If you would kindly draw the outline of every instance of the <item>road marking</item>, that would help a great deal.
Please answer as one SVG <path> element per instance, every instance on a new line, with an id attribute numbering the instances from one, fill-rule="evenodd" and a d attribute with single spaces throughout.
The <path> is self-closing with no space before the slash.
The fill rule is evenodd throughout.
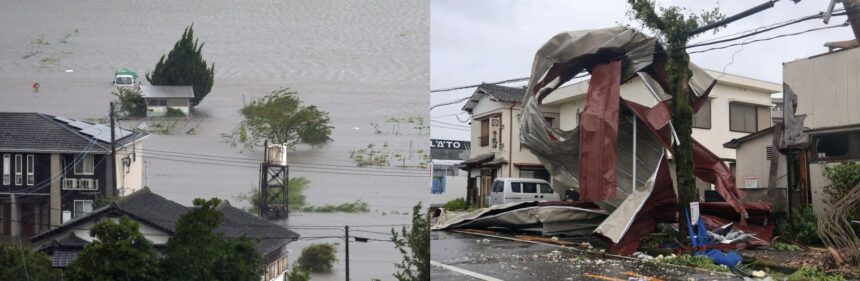
<path id="1" fill-rule="evenodd" d="M 447 270 L 452 271 L 472 277 L 487 281 L 503 281 L 503 280 L 485 275 L 475 272 L 471 271 L 461 268 L 445 264 L 431 260 L 430 262 L 432 266 L 436 266 Z"/>

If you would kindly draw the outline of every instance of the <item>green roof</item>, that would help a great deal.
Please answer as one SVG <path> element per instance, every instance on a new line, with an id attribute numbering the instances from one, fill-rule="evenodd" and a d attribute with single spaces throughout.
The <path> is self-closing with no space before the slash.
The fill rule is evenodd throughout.
<path id="1" fill-rule="evenodd" d="M 134 79 L 138 79 L 138 73 L 135 71 L 128 68 L 120 68 L 115 72 L 115 76 L 122 75 L 131 75 Z"/>

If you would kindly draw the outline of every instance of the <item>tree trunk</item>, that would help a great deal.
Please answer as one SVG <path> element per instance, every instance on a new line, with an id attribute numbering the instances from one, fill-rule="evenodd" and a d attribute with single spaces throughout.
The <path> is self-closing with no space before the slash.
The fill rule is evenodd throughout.
<path id="1" fill-rule="evenodd" d="M 691 75 L 689 68 L 689 55 L 682 49 L 687 45 L 685 41 L 670 42 L 668 50 L 678 50 L 670 52 L 667 67 L 667 72 L 675 94 L 672 101 L 674 114 L 673 121 L 680 141 L 673 146 L 673 154 L 677 179 L 678 201 L 678 218 L 679 224 L 678 241 L 685 243 L 689 241 L 687 223 L 685 213 L 689 214 L 689 203 L 698 200 L 698 193 L 695 181 L 694 173 L 692 143 L 692 122 L 693 112 L 689 102 L 690 87 L 688 82 Z"/>

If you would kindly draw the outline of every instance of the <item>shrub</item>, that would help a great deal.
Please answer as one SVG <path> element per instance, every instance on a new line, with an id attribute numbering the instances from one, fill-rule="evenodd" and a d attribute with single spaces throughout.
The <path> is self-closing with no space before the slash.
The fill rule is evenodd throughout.
<path id="1" fill-rule="evenodd" d="M 826 167 L 824 174 L 829 180 L 831 184 L 824 187 L 824 191 L 830 198 L 825 202 L 828 204 L 834 204 L 845 196 L 846 192 L 847 193 L 860 183 L 860 163 L 854 162 L 845 162 L 834 166 Z M 856 208 L 849 212 L 849 220 L 853 220 L 860 219 L 860 208 Z"/>
<path id="2" fill-rule="evenodd" d="M 304 270 L 296 264 L 292 267 L 292 268 L 288 273 L 285 280 L 294 281 L 309 281 L 310 279 L 309 272 L 308 272 Z"/>
<path id="3" fill-rule="evenodd" d="M 777 231 L 780 235 L 804 244 L 822 245 L 822 242 L 817 233 L 817 220 L 812 207 L 807 207 L 800 210 L 795 210 L 790 218 L 777 225 Z"/>
<path id="4" fill-rule="evenodd" d="M 112 93 L 118 100 L 118 111 L 123 113 L 128 116 L 133 117 L 145 117 L 147 112 L 147 107 L 145 101 L 141 95 L 138 89 L 134 88 L 118 88 L 117 91 Z"/>
<path id="5" fill-rule="evenodd" d="M 178 109 L 167 107 L 167 108 L 166 112 L 164 116 L 167 117 L 185 117 L 186 115 L 184 112 Z"/>
<path id="6" fill-rule="evenodd" d="M 444 206 L 444 209 L 448 211 L 471 211 L 475 209 L 476 207 L 471 205 L 467 203 L 465 199 L 461 197 L 447 202 Z"/>
<path id="7" fill-rule="evenodd" d="M 297 265 L 303 269 L 313 272 L 330 272 L 334 263 L 337 262 L 336 251 L 337 253 L 336 244 L 322 243 L 314 243 L 302 250 L 301 256 L 297 259 Z"/>
<path id="8" fill-rule="evenodd" d="M 728 268 L 720 265 L 716 265 L 713 260 L 705 256 L 693 256 L 685 254 L 678 256 L 672 256 L 660 259 L 656 259 L 657 262 L 663 263 L 683 266 L 692 267 L 713 271 L 724 272 L 728 271 Z"/>

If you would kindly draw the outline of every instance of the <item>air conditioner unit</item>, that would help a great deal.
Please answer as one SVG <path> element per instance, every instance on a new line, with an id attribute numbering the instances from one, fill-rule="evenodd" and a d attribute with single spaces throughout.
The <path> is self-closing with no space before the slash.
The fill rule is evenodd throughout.
<path id="1" fill-rule="evenodd" d="M 78 183 L 77 179 L 73 178 L 65 178 L 63 181 L 62 188 L 65 189 L 77 189 L 77 183 Z"/>
<path id="2" fill-rule="evenodd" d="M 500 118 L 490 118 L 489 121 L 490 125 L 489 140 L 490 152 L 498 152 L 500 148 L 501 133 L 501 129 Z"/>
<path id="3" fill-rule="evenodd" d="M 93 179 L 79 179 L 78 182 L 78 188 L 81 190 L 97 190 L 98 188 L 98 181 Z"/>

